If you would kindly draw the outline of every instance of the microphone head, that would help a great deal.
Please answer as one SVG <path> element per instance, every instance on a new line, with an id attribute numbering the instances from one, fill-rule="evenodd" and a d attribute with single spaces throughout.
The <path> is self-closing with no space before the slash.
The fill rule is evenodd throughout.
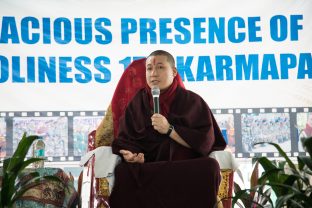
<path id="1" fill-rule="evenodd" d="M 160 90 L 158 86 L 154 86 L 151 90 L 152 96 L 155 97 L 159 97 L 160 94 Z"/>

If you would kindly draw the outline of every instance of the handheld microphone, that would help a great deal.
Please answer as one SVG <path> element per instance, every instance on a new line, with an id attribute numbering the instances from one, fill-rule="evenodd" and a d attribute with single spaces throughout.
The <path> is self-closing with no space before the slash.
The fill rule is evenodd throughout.
<path id="1" fill-rule="evenodd" d="M 153 101 L 154 113 L 160 113 L 159 104 L 159 100 L 160 90 L 158 86 L 154 86 L 151 90 L 151 92 L 153 97 Z"/>

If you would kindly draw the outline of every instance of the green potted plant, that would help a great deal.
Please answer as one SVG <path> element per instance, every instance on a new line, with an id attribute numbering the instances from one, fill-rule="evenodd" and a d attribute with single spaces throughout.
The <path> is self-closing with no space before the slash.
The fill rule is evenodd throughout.
<path id="1" fill-rule="evenodd" d="M 55 176 L 42 176 L 35 170 L 29 173 L 30 177 L 30 180 L 20 180 L 20 177 L 23 171 L 31 164 L 39 161 L 44 159 L 39 158 L 35 158 L 25 159 L 28 151 L 32 145 L 33 142 L 40 137 L 33 135 L 27 137 L 25 132 L 22 138 L 17 147 L 12 157 L 8 158 L 3 161 L 2 176 L 2 184 L 0 192 L 0 208 L 5 207 L 13 207 L 16 201 L 28 190 L 33 187 L 41 184 L 46 181 L 57 181 L 63 183 L 62 180 Z"/>
<path id="2" fill-rule="evenodd" d="M 245 207 L 266 207 L 266 206 L 279 208 L 282 207 L 312 207 L 312 187 L 311 183 L 312 171 L 312 137 L 307 138 L 303 138 L 302 143 L 306 152 L 309 153 L 308 156 L 297 156 L 297 164 L 294 164 L 293 162 L 281 148 L 278 144 L 268 142 L 268 144 L 273 145 L 278 151 L 282 159 L 281 161 L 270 160 L 266 157 L 254 158 L 253 163 L 255 164 L 251 180 L 251 187 L 248 189 L 241 189 L 236 183 L 235 188 L 235 195 L 233 198 L 233 208 L 235 204 L 242 206 L 239 200 L 243 203 Z M 258 164 L 262 165 L 263 171 L 260 177 L 257 177 L 258 169 Z M 276 200 L 273 202 L 270 191 L 274 193 Z M 262 142 L 256 144 L 264 144 Z"/>
<path id="3" fill-rule="evenodd" d="M 233 204 L 237 205 L 240 207 L 248 208 L 255 207 L 263 207 L 267 204 L 270 199 L 271 194 L 271 190 L 270 188 L 264 189 L 264 186 L 258 186 L 259 168 L 258 170 L 259 163 L 255 161 L 254 166 L 250 180 L 250 188 L 248 189 L 242 189 L 238 183 L 234 181 L 234 189 L 235 197 L 233 197 Z M 239 169 L 235 171 L 239 175 L 243 183 L 243 178 L 242 174 Z"/>

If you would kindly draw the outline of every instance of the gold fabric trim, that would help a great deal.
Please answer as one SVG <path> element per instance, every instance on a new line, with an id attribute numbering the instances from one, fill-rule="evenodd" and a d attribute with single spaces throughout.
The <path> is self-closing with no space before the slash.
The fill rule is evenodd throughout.
<path id="1" fill-rule="evenodd" d="M 105 196 L 103 197 L 108 198 L 110 194 L 109 191 L 109 183 L 107 179 L 108 178 L 99 178 L 99 190 L 98 195 Z"/>
<path id="2" fill-rule="evenodd" d="M 231 173 L 232 173 L 232 170 L 230 169 L 222 169 L 221 171 L 221 175 L 222 177 L 221 182 L 219 187 L 218 196 L 221 200 L 222 199 L 229 197 L 228 194 L 228 192 L 230 184 L 229 178 Z"/>
<path id="3" fill-rule="evenodd" d="M 111 104 L 110 104 L 102 121 L 96 130 L 95 143 L 95 147 L 106 146 L 110 146 L 114 138 L 113 122 L 112 113 L 112 109 Z"/>
<path id="4" fill-rule="evenodd" d="M 217 197 L 217 201 L 218 205 L 217 203 L 217 208 L 224 208 L 223 204 L 218 195 Z"/>

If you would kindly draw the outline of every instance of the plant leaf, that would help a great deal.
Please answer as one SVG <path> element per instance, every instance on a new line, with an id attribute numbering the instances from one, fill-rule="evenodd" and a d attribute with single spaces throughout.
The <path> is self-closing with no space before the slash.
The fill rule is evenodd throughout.
<path id="1" fill-rule="evenodd" d="M 271 194 L 271 190 L 273 189 L 269 188 L 262 194 L 264 195 L 259 198 L 259 203 L 264 205 L 267 204 L 267 203 L 270 199 Z M 272 203 L 274 202 L 270 201 L 271 204 L 274 204 Z"/>
<path id="2" fill-rule="evenodd" d="M 236 192 L 234 197 L 232 197 L 232 201 L 233 205 L 237 203 L 238 200 L 241 200 L 243 203 L 245 207 L 249 207 L 245 205 L 247 204 L 246 199 L 246 198 L 250 198 L 250 194 L 249 196 L 248 191 L 249 190 L 245 189 L 237 192 Z"/>
<path id="3" fill-rule="evenodd" d="M 278 197 L 276 201 L 276 208 L 284 207 L 285 206 L 287 201 L 291 199 L 294 195 L 293 193 L 290 194 Z"/>
<path id="4" fill-rule="evenodd" d="M 312 159 L 312 137 L 307 137 L 309 138 L 303 138 L 301 139 L 302 141 L 303 146 L 309 154 Z"/>
<path id="5" fill-rule="evenodd" d="M 236 172 L 239 177 L 244 184 L 243 174 L 242 176 L 242 174 L 239 168 L 238 170 L 237 168 Z"/>
<path id="6" fill-rule="evenodd" d="M 252 172 L 250 183 L 250 188 L 253 188 L 254 186 L 258 185 L 259 171 L 258 166 L 259 162 L 257 161 L 255 164 L 255 165 Z"/>
<path id="7" fill-rule="evenodd" d="M 24 133 L 22 138 L 19 143 L 16 149 L 11 158 L 4 160 L 3 171 L 2 186 L 0 196 L 1 194 L 1 205 L 9 207 L 13 206 L 12 205 L 12 196 L 14 195 L 15 191 L 15 185 L 18 173 L 19 174 L 26 166 L 22 164 L 24 164 L 24 160 L 29 149 L 34 141 L 40 137 L 36 136 L 26 136 L 26 133 Z"/>
<path id="8" fill-rule="evenodd" d="M 15 186 L 16 191 L 17 190 L 21 188 L 19 187 L 25 186 L 29 183 L 31 183 L 31 181 L 35 178 L 40 177 L 40 174 L 37 172 L 32 172 L 28 173 L 24 173 L 20 174 L 17 180 L 17 182 Z"/>
<path id="9" fill-rule="evenodd" d="M 46 160 L 43 158 L 31 158 L 27 160 L 26 160 L 22 163 L 18 173 L 19 174 L 26 168 L 31 164 L 39 161 Z"/>
<path id="10" fill-rule="evenodd" d="M 272 207 L 273 205 L 273 203 L 269 196 L 264 194 L 260 189 L 264 186 L 262 185 L 258 185 L 251 189 L 246 189 L 236 192 L 234 197 L 232 197 L 233 201 L 232 200 L 233 206 L 237 204 L 238 204 L 238 200 L 242 200 L 241 201 L 244 205 L 244 207 L 252 207 L 256 205 L 259 205 L 256 207 L 263 207 L 264 204 L 259 203 L 258 198 L 256 201 L 252 196 L 251 198 L 251 193 L 258 193 L 258 196 L 261 196 L 261 199 L 264 198 L 268 199 L 266 201 L 266 202 L 268 201 L 271 205 Z M 261 202 L 261 200 L 259 201 Z"/>
<path id="11" fill-rule="evenodd" d="M 289 166 L 291 168 L 295 170 L 296 170 L 296 166 L 293 163 L 289 158 L 287 155 L 281 148 L 278 144 L 270 142 L 261 142 L 257 143 L 254 144 L 262 144 L 267 143 L 274 146 L 278 151 L 281 156 L 285 159 Z"/>
<path id="12" fill-rule="evenodd" d="M 258 166 L 259 162 L 257 160 L 256 162 L 253 169 L 250 182 L 250 189 L 254 189 L 253 188 L 258 185 L 259 171 Z M 253 192 L 254 193 L 250 193 L 252 198 L 254 198 L 255 193 Z"/>
<path id="13" fill-rule="evenodd" d="M 264 170 L 264 175 L 259 178 L 258 182 L 259 184 L 263 184 L 266 180 L 273 181 L 278 181 L 278 176 L 277 172 L 281 170 L 282 169 L 277 168 L 269 159 L 265 157 L 260 157 L 262 158 L 258 158 L 258 162 L 260 163 Z M 279 192 L 278 190 L 274 190 L 274 192 Z"/>
<path id="14" fill-rule="evenodd" d="M 234 193 L 241 191 L 241 189 L 239 185 L 234 181 Z"/>
<path id="15" fill-rule="evenodd" d="M 20 169 L 23 162 L 27 154 L 29 149 L 34 141 L 40 137 L 32 135 L 27 137 L 26 138 L 26 133 L 24 133 L 22 138 L 18 145 L 16 150 L 11 158 L 9 165 L 8 163 L 7 171 L 19 172 L 18 170 Z"/>
<path id="16" fill-rule="evenodd" d="M 311 170 L 312 170 L 312 161 L 310 157 L 308 156 L 298 156 L 297 158 L 298 160 L 299 170 L 303 170 L 303 169 L 305 165 Z"/>

